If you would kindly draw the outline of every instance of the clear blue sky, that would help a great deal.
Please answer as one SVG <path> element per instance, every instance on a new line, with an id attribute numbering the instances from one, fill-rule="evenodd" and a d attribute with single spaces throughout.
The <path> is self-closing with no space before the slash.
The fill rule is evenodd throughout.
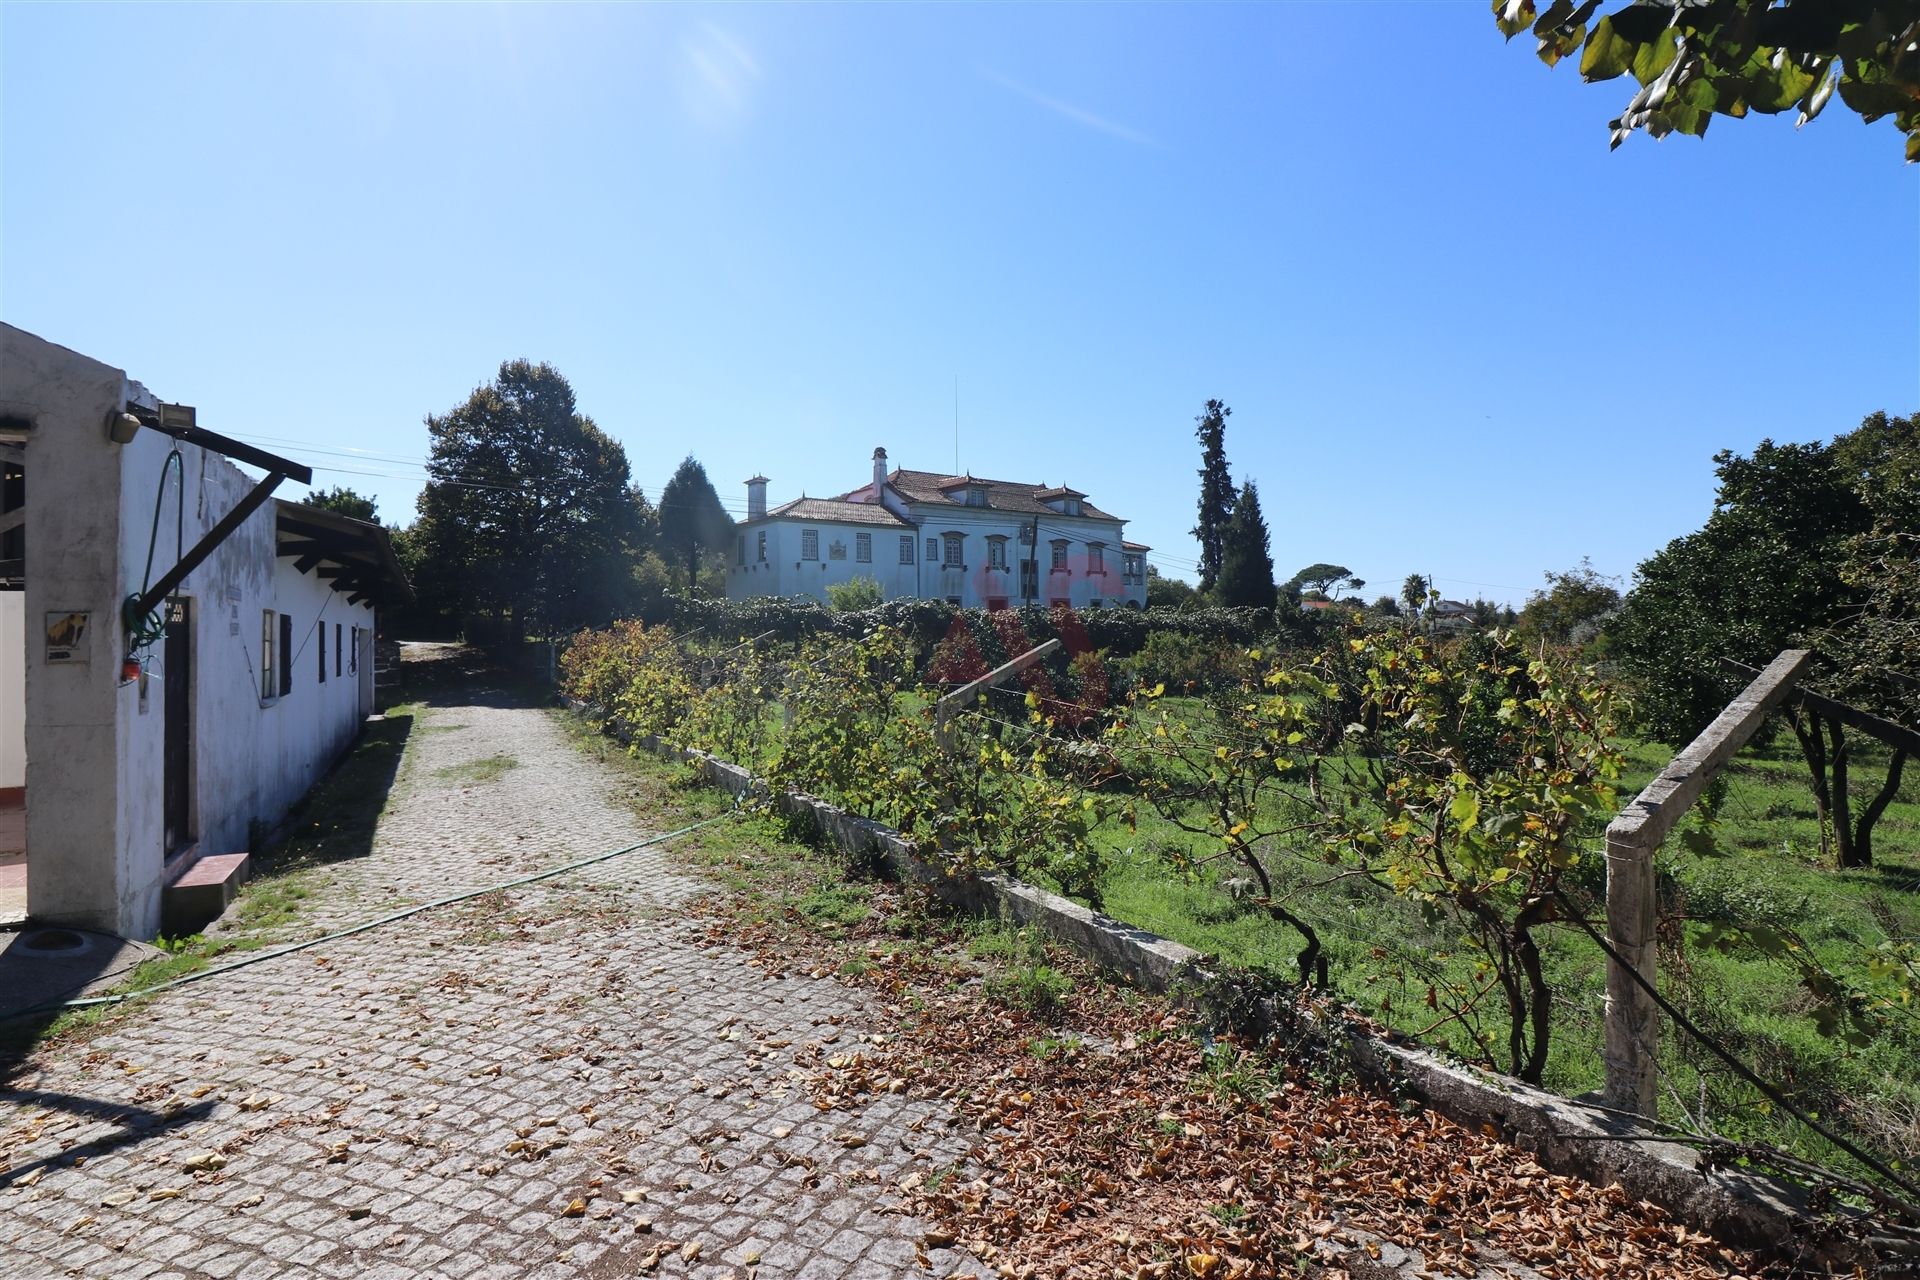
<path id="1" fill-rule="evenodd" d="M 1229 402 L 1232 470 L 1260 483 L 1279 573 L 1333 559 L 1388 591 L 1409 571 L 1431 572 L 1448 595 L 1514 600 L 1584 555 L 1616 575 L 1707 515 L 1715 449 L 1833 435 L 1872 410 L 1920 407 L 1920 180 L 1889 121 L 1866 127 L 1838 105 L 1797 134 L 1789 117 L 1716 122 L 1706 141 L 1636 137 L 1610 155 L 1605 130 L 1631 86 L 1588 86 L 1498 38 L 1484 3 L 1355 3 L 1223 7 L 38 6 L 0 7 L 0 316 L 117 366 L 219 430 L 363 454 L 292 453 L 337 470 L 316 477 L 376 494 L 387 520 L 411 520 L 428 413 L 448 410 L 512 356 L 551 361 L 573 381 L 581 407 L 620 440 L 650 494 L 692 450 L 733 505 L 762 470 L 776 500 L 863 483 L 875 444 L 909 468 L 951 468 L 958 377 L 962 466 L 986 476 L 1073 484 L 1116 513 L 1175 575 L 1192 565 L 1196 453 L 1191 420 L 1210 395 Z"/>

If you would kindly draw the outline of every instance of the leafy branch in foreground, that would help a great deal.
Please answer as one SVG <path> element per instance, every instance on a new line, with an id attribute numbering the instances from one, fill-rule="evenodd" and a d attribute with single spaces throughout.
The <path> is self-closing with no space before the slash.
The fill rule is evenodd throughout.
<path id="1" fill-rule="evenodd" d="M 1658 138 L 1672 132 L 1703 136 L 1714 114 L 1740 119 L 1752 112 L 1771 114 L 1798 109 L 1797 126 L 1818 116 L 1837 91 L 1842 103 L 1868 123 L 1890 114 L 1906 137 L 1906 159 L 1920 162 L 1920 3 L 1915 0 L 1688 0 L 1684 3 L 1618 2 L 1595 21 L 1603 0 L 1492 0 L 1495 23 L 1509 39 L 1529 29 L 1536 39 L 1538 56 L 1550 67 L 1578 52 L 1580 74 L 1590 84 L 1631 74 L 1641 87 L 1610 126 L 1614 148 L 1638 128 Z"/>

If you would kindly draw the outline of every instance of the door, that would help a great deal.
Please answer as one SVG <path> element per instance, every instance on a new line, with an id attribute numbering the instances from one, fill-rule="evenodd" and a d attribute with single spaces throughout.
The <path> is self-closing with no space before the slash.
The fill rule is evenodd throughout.
<path id="1" fill-rule="evenodd" d="M 164 740 L 164 812 L 165 852 L 170 857 L 191 845 L 189 793 L 191 754 L 190 678 L 191 660 L 190 601 L 177 596 L 168 602 L 162 655 L 163 671 Z"/>

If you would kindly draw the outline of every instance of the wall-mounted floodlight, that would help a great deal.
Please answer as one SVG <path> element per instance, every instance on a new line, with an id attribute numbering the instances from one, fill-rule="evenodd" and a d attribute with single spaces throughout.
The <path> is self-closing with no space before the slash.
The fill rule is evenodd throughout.
<path id="1" fill-rule="evenodd" d="M 197 426 L 197 416 L 195 407 L 187 405 L 161 403 L 159 407 L 160 426 L 168 431 L 191 430 Z"/>
<path id="2" fill-rule="evenodd" d="M 111 410 L 107 417 L 107 428 L 110 440 L 114 443 L 124 445 L 130 443 L 136 436 L 142 425 L 139 419 L 130 413 Z"/>

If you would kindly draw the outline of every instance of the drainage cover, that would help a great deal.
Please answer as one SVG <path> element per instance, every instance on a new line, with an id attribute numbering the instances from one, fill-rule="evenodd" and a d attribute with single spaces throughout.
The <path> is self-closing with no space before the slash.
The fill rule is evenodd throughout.
<path id="1" fill-rule="evenodd" d="M 76 955 L 88 949 L 89 941 L 85 936 L 73 930 L 57 928 L 44 928 L 22 935 L 10 949 L 13 954 L 48 956 Z"/>

